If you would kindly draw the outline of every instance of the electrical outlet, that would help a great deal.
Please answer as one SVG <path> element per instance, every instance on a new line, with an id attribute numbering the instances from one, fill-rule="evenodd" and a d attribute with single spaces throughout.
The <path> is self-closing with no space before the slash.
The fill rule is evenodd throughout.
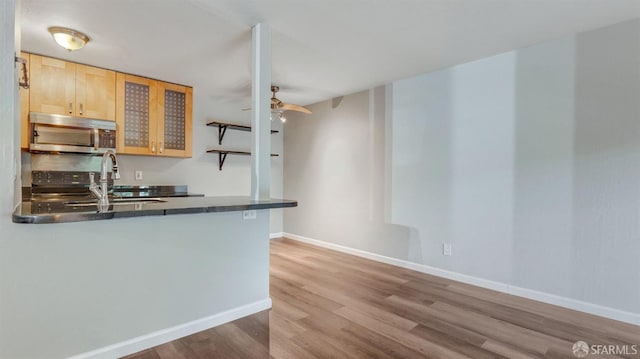
<path id="1" fill-rule="evenodd" d="M 243 216 L 243 220 L 256 219 L 257 214 L 256 211 L 257 210 L 245 210 L 247 211 L 243 211 L 242 216 Z"/>
<path id="2" fill-rule="evenodd" d="M 452 254 L 452 245 L 449 243 L 443 243 L 443 255 L 447 256 L 451 256 Z"/>
<path id="3" fill-rule="evenodd" d="M 136 170 L 135 173 L 135 180 L 137 180 L 138 181 L 143 179 L 143 175 L 142 171 Z"/>

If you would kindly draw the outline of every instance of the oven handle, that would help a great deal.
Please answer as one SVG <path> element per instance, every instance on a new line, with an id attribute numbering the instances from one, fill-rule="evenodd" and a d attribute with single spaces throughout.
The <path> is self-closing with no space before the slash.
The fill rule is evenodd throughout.
<path id="1" fill-rule="evenodd" d="M 99 147 L 99 129 L 97 128 L 93 128 L 94 132 L 94 150 L 98 151 Z"/>

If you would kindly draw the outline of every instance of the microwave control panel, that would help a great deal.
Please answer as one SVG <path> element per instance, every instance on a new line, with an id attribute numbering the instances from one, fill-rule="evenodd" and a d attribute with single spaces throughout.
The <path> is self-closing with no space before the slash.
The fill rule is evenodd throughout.
<path id="1" fill-rule="evenodd" d="M 102 148 L 110 148 L 115 149 L 116 147 L 116 133 L 115 131 L 107 130 L 100 130 L 99 135 L 99 146 Z"/>

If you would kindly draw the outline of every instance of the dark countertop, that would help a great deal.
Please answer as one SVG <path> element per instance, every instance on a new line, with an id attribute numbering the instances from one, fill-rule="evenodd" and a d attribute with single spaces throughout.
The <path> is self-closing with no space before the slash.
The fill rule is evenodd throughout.
<path id="1" fill-rule="evenodd" d="M 13 215 L 13 223 L 30 223 L 34 224 L 74 222 L 143 216 L 168 215 L 253 210 L 292 207 L 298 206 L 296 201 L 281 199 L 254 200 L 249 197 L 160 197 L 163 202 L 155 203 L 133 204 L 124 204 L 110 205 L 109 210 L 100 213 L 95 206 L 76 206 L 64 204 L 70 200 L 24 201 L 18 206 Z"/>

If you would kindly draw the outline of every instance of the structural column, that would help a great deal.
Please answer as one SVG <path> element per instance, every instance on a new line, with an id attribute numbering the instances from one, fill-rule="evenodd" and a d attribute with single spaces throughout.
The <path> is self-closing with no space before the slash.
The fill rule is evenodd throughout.
<path id="1" fill-rule="evenodd" d="M 251 194 L 253 199 L 270 199 L 270 161 L 271 141 L 270 132 L 271 128 L 270 113 L 271 60 L 271 30 L 268 24 L 259 23 L 252 28 L 252 152 L 251 159 L 252 163 Z"/>
<path id="2" fill-rule="evenodd" d="M 16 174 L 19 169 L 17 162 L 20 157 L 19 141 L 15 141 L 19 135 L 17 131 L 20 127 L 19 110 L 19 94 L 17 77 L 16 73 L 15 56 L 19 51 L 16 47 L 16 43 L 19 39 L 16 30 L 16 0 L 2 0 L 0 4 L 0 95 L 0 142 L 0 188 L 2 188 L 0 195 L 0 228 L 10 221 L 10 215 L 13 211 L 20 189 L 19 183 Z"/>

